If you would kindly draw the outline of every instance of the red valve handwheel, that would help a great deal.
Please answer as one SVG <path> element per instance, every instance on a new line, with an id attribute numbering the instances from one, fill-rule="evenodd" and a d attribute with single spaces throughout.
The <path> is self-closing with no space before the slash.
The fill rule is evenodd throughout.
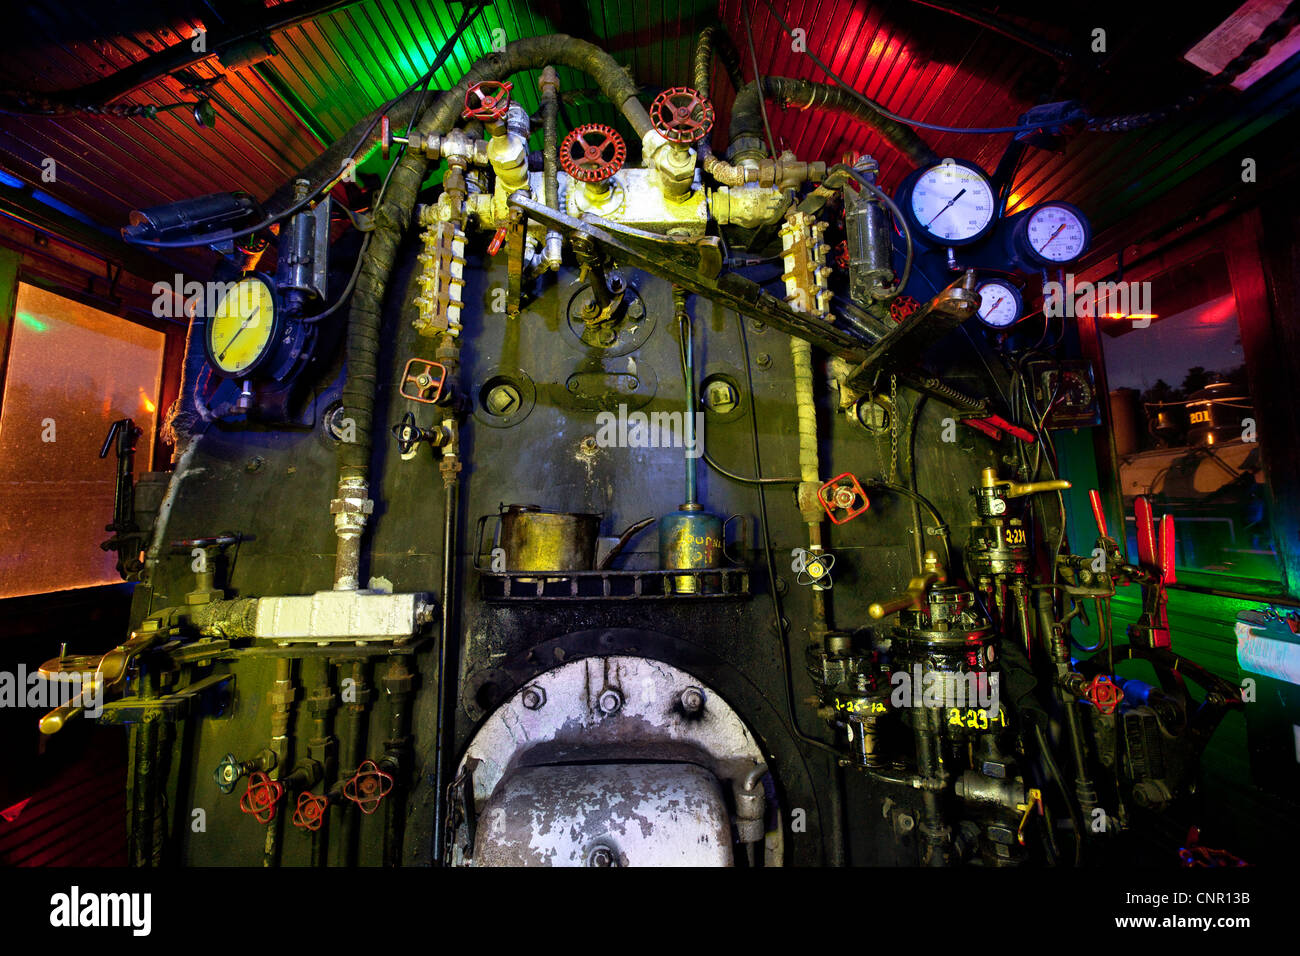
<path id="1" fill-rule="evenodd" d="M 318 796 L 308 791 L 305 791 L 299 795 L 292 822 L 295 827 L 312 831 L 318 831 L 322 826 L 326 810 L 329 804 L 328 798 L 323 795 Z"/>
<path id="2" fill-rule="evenodd" d="M 921 307 L 920 303 L 911 296 L 901 295 L 890 301 L 890 315 L 894 321 L 900 323 L 905 320 Z"/>
<path id="3" fill-rule="evenodd" d="M 714 121 L 714 109 L 710 101 L 693 88 L 681 87 L 664 90 L 656 97 L 650 108 L 650 115 L 654 129 L 670 142 L 680 144 L 689 144 L 706 136 L 712 128 Z"/>
<path id="4" fill-rule="evenodd" d="M 489 122 L 497 121 L 505 116 L 510 102 L 511 83 L 499 81 L 482 81 L 469 87 L 465 96 L 465 108 L 462 115 L 463 119 L 473 119 Z"/>
<path id="5" fill-rule="evenodd" d="M 427 404 L 436 404 L 441 396 L 447 375 L 446 367 L 440 363 L 418 358 L 411 358 L 406 364 L 399 387 L 401 396 L 412 401 Z"/>
<path id="6" fill-rule="evenodd" d="M 843 524 L 866 512 L 870 506 L 870 501 L 855 476 L 850 473 L 844 473 L 821 486 L 818 490 L 818 499 L 834 524 Z M 844 517 L 837 517 L 837 512 L 842 512 Z"/>
<path id="7" fill-rule="evenodd" d="M 378 768 L 374 761 L 366 760 L 358 768 L 355 774 L 345 783 L 343 791 L 345 798 L 357 804 L 361 811 L 366 814 L 374 814 L 382 800 L 393 788 L 393 778 Z"/>
<path id="8" fill-rule="evenodd" d="M 282 784 L 269 778 L 266 773 L 258 771 L 249 776 L 246 790 L 240 800 L 240 808 L 242 812 L 251 815 L 261 823 L 268 823 L 274 818 L 278 803 L 285 791 Z"/>
<path id="9" fill-rule="evenodd" d="M 1101 714 L 1108 715 L 1114 714 L 1124 696 L 1122 689 L 1113 683 L 1107 675 L 1097 675 L 1088 685 L 1085 692 L 1087 699 L 1093 703 Z"/>
<path id="10" fill-rule="evenodd" d="M 593 123 L 577 127 L 566 136 L 560 146 L 560 161 L 565 172 L 573 178 L 585 182 L 601 182 L 610 178 L 621 169 L 626 158 L 626 146 L 621 136 L 612 127 Z"/>

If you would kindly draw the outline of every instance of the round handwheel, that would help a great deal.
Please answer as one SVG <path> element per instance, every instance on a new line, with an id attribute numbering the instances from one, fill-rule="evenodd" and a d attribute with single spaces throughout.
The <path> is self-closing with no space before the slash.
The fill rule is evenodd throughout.
<path id="1" fill-rule="evenodd" d="M 240 810 L 246 814 L 251 815 L 261 823 L 268 823 L 274 818 L 278 802 L 284 794 L 283 785 L 277 781 L 272 781 L 264 772 L 254 772 L 249 776 L 246 790 L 240 801 Z"/>
<path id="2" fill-rule="evenodd" d="M 318 796 L 308 791 L 304 791 L 298 799 L 292 822 L 295 827 L 312 831 L 319 831 L 323 823 L 325 812 L 328 806 L 328 798 L 324 796 Z"/>
<path id="3" fill-rule="evenodd" d="M 354 775 L 345 783 L 343 793 L 345 798 L 355 803 L 363 814 L 373 814 L 378 808 L 383 799 L 393 788 L 393 777 L 384 772 L 371 760 L 364 760 Z"/>
<path id="4" fill-rule="evenodd" d="M 621 169 L 626 158 L 626 146 L 621 136 L 613 129 L 605 125 L 592 123 L 577 127 L 566 136 L 560 146 L 560 161 L 565 172 L 574 179 L 586 182 L 601 182 L 610 178 Z"/>
<path id="5" fill-rule="evenodd" d="M 677 144 L 689 144 L 706 136 L 712 128 L 714 120 L 714 110 L 710 101 L 693 88 L 681 87 L 664 90 L 653 101 L 650 110 L 650 118 L 655 129 L 668 141 Z"/>
<path id="6" fill-rule="evenodd" d="M 462 115 L 463 119 L 472 119 L 488 122 L 498 121 L 505 116 L 510 102 L 511 83 L 499 81 L 482 81 L 469 87 L 465 96 L 465 108 Z"/>

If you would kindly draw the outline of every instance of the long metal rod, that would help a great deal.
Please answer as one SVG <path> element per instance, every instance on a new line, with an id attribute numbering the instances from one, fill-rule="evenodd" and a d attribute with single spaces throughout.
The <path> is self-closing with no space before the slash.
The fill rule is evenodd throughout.
<path id="1" fill-rule="evenodd" d="M 442 613 L 437 680 L 435 741 L 436 745 L 434 784 L 434 834 L 433 845 L 436 866 L 442 864 L 446 844 L 447 786 L 451 771 L 450 763 L 454 748 L 454 712 L 456 697 L 456 681 L 450 671 L 456 664 L 456 650 L 452 643 L 457 640 L 456 559 L 457 543 L 459 483 L 453 476 L 445 479 L 442 586 Z"/>

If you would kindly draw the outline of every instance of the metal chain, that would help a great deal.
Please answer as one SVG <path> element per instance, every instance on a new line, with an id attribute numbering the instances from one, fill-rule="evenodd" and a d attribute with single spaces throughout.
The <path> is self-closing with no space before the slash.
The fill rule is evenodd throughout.
<path id="1" fill-rule="evenodd" d="M 898 480 L 898 454 L 899 420 L 897 393 L 897 376 L 891 373 L 890 380 L 890 427 L 891 447 L 889 477 L 889 481 L 896 484 Z"/>

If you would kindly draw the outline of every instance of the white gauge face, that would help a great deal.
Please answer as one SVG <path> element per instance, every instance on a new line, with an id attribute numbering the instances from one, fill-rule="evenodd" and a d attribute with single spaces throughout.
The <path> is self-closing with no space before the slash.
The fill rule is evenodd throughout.
<path id="1" fill-rule="evenodd" d="M 1081 216 L 1071 208 L 1056 204 L 1046 204 L 1034 210 L 1028 218 L 1025 235 L 1030 246 L 1037 255 L 1049 262 L 1062 263 L 1075 260 L 1085 251 L 1088 240 L 1087 228 Z"/>
<path id="2" fill-rule="evenodd" d="M 913 186 L 910 202 L 913 215 L 921 228 L 939 242 L 957 244 L 971 240 L 985 231 L 992 222 L 996 214 L 993 190 L 987 178 L 978 170 L 952 162 L 944 162 L 923 172 Z"/>
<path id="3" fill-rule="evenodd" d="M 1020 317 L 1021 298 L 1014 288 L 1002 282 L 992 281 L 980 286 L 978 290 L 981 301 L 978 314 L 983 322 L 995 328 L 1006 328 L 1015 323 Z"/>

